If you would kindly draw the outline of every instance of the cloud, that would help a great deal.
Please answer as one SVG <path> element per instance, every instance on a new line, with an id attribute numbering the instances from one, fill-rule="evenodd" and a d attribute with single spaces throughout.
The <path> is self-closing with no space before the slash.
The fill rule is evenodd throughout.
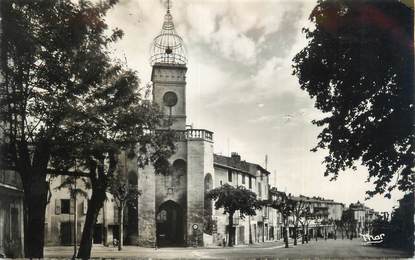
<path id="1" fill-rule="evenodd" d="M 274 115 L 263 115 L 257 118 L 253 118 L 248 120 L 248 122 L 253 123 L 257 123 L 270 122 L 275 120 L 276 118 L 276 116 Z"/>

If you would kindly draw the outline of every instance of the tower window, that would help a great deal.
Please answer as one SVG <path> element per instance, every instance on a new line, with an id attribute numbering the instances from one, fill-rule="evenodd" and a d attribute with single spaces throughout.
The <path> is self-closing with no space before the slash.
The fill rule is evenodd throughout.
<path id="1" fill-rule="evenodd" d="M 70 200 L 68 199 L 61 199 L 61 213 L 64 214 L 69 214 L 70 212 Z"/>
<path id="2" fill-rule="evenodd" d="M 242 174 L 242 184 L 245 184 L 245 174 Z"/>
<path id="3" fill-rule="evenodd" d="M 250 175 L 249 178 L 249 188 L 252 189 L 252 179 Z"/>
<path id="4" fill-rule="evenodd" d="M 231 182 L 232 182 L 232 172 L 229 168 L 228 173 L 228 181 Z"/>

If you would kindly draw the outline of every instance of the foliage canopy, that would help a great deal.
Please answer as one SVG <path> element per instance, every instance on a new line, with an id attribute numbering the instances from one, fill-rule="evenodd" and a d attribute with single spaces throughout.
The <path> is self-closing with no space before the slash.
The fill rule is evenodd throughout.
<path id="1" fill-rule="evenodd" d="M 357 169 L 355 163 L 359 162 L 368 168 L 369 174 L 368 181 L 373 181 L 375 189 L 367 192 L 369 196 L 381 193 L 390 198 L 390 192 L 396 188 L 404 191 L 412 189 L 415 183 L 414 168 L 415 139 L 414 128 L 414 79 L 413 10 L 395 0 L 372 1 L 368 0 L 359 1 L 345 0 L 319 0 L 309 18 L 316 28 L 303 29 L 309 42 L 307 46 L 294 57 L 293 74 L 299 78 L 300 85 L 315 101 L 315 107 L 325 113 L 325 118 L 313 121 L 313 124 L 323 128 L 318 137 L 318 145 L 312 150 L 327 149 L 329 153 L 322 162 L 326 165 L 325 176 L 331 175 L 335 180 L 339 173 L 347 168 Z"/>
<path id="2" fill-rule="evenodd" d="M 217 188 L 210 190 L 206 195 L 209 199 L 215 200 L 215 208 L 217 209 L 224 208 L 224 214 L 232 214 L 238 210 L 242 219 L 245 215 L 252 216 L 256 215 L 255 210 L 260 208 L 257 198 L 256 194 L 242 186 L 237 186 L 236 188 L 228 184 L 225 184 Z"/>

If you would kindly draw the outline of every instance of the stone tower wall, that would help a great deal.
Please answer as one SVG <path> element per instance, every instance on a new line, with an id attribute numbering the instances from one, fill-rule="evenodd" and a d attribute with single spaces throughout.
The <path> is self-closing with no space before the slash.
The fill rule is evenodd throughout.
<path id="1" fill-rule="evenodd" d="M 208 173 L 213 173 L 213 143 L 200 139 L 188 140 L 188 179 L 187 186 L 188 184 L 187 205 L 187 231 L 188 237 L 187 242 L 189 246 L 203 246 L 203 228 L 204 206 L 204 176 Z M 192 227 L 195 225 L 199 226 L 197 230 Z"/>
<path id="2" fill-rule="evenodd" d="M 156 223 L 155 192 L 156 188 L 155 184 L 155 180 L 154 167 L 150 165 L 144 168 L 139 170 L 138 179 L 138 189 L 142 192 L 138 199 L 138 245 L 143 246 L 152 247 L 156 245 Z"/>

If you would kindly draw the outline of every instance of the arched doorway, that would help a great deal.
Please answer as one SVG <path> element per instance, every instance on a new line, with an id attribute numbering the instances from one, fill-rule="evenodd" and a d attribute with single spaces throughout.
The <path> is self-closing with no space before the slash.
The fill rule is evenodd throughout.
<path id="1" fill-rule="evenodd" d="M 183 217 L 183 211 L 179 204 L 178 204 L 170 200 L 163 203 L 159 208 L 156 219 L 157 221 L 157 242 L 158 246 L 184 246 Z"/>

